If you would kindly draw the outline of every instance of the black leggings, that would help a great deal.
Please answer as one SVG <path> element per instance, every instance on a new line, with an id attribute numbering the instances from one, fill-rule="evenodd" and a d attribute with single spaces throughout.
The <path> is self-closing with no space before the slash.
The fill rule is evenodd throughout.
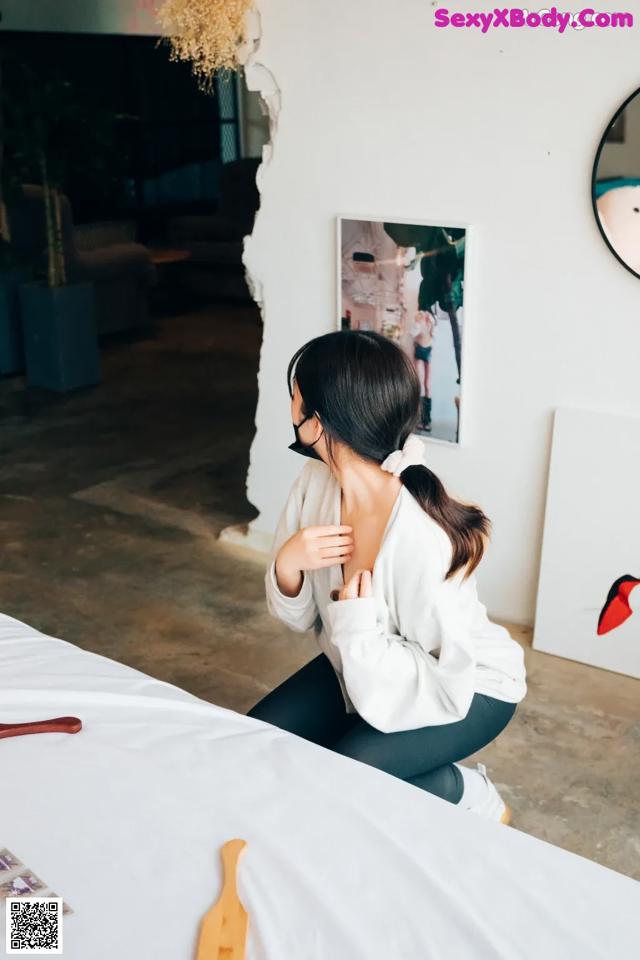
<path id="1" fill-rule="evenodd" d="M 459 803 L 463 790 L 462 775 L 453 763 L 469 756 L 489 743 L 505 728 L 515 712 L 516 704 L 505 702 L 483 694 L 475 694 L 466 718 L 453 723 L 385 734 L 368 724 L 357 714 L 347 714 L 337 677 L 328 658 L 323 652 L 268 694 L 249 711 L 247 715 L 266 722 L 339 753 L 373 766 L 453 803 Z"/>

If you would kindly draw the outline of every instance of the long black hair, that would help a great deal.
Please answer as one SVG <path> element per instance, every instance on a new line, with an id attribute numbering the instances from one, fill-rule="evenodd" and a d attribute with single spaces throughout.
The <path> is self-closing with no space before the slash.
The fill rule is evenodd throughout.
<path id="1" fill-rule="evenodd" d="M 394 450 L 401 448 L 419 421 L 420 387 L 416 371 L 410 359 L 400 347 L 384 336 L 372 331 L 347 330 L 328 333 L 312 339 L 298 349 L 289 362 L 287 376 L 288 392 L 293 396 L 293 378 L 297 384 L 302 397 L 302 413 L 306 418 L 317 414 L 322 422 L 329 458 L 334 465 L 333 441 L 343 442 L 363 459 L 379 464 Z M 470 576 L 482 559 L 491 523 L 480 508 L 451 498 L 438 477 L 425 465 L 410 465 L 401 472 L 400 479 L 428 515 L 444 529 L 452 542 L 452 560 L 445 579 L 453 577 L 458 570 L 465 568 L 464 578 Z"/>

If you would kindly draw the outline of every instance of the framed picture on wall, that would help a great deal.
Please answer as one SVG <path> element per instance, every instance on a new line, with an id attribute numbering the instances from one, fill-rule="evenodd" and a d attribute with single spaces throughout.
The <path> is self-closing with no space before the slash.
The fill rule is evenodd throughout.
<path id="1" fill-rule="evenodd" d="M 414 364 L 420 385 L 420 418 L 416 433 L 423 438 L 454 445 L 462 442 L 462 398 L 466 300 L 465 277 L 468 252 L 468 226 L 453 223 L 439 224 L 344 216 L 337 219 L 338 281 L 338 323 L 341 330 L 373 330 L 397 342 Z"/>

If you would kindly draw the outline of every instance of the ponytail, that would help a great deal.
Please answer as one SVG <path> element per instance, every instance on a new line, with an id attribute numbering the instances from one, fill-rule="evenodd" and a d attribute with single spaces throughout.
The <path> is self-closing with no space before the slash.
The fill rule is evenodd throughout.
<path id="1" fill-rule="evenodd" d="M 492 523 L 479 507 L 458 501 L 449 496 L 439 478 L 426 465 L 412 465 L 405 468 L 400 475 L 400 479 L 427 514 L 445 530 L 452 544 L 452 560 L 444 580 L 453 576 L 458 570 L 467 567 L 464 578 L 468 578 L 478 565 L 483 557 L 485 546 L 485 540 L 489 535 Z"/>

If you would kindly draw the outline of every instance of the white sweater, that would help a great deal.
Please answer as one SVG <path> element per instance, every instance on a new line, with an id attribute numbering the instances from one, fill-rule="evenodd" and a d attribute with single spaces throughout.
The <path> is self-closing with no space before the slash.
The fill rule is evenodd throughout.
<path id="1" fill-rule="evenodd" d="M 381 732 L 394 732 L 453 722 L 465 718 L 475 692 L 513 703 L 521 702 L 527 692 L 523 650 L 506 629 L 488 619 L 485 607 L 478 599 L 474 573 L 463 582 L 461 571 L 447 581 L 443 580 L 453 553 L 448 535 L 422 508 L 406 487 L 402 487 L 393 507 L 372 572 L 372 597 L 334 600 L 330 594 L 344 585 L 340 564 L 304 572 L 301 589 L 296 597 L 288 597 L 279 590 L 275 574 L 275 559 L 282 545 L 299 529 L 313 525 L 340 523 L 341 487 L 324 461 L 308 460 L 292 487 L 277 526 L 265 579 L 268 612 L 296 631 L 303 632 L 313 627 L 321 650 L 326 654 L 335 669 L 348 713 L 356 713 Z"/>

